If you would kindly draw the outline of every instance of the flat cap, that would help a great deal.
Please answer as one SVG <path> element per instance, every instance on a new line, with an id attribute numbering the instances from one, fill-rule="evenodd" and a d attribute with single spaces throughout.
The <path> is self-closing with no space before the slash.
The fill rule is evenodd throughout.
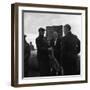
<path id="1" fill-rule="evenodd" d="M 45 29 L 43 28 L 39 28 L 38 32 L 39 31 L 45 31 Z"/>

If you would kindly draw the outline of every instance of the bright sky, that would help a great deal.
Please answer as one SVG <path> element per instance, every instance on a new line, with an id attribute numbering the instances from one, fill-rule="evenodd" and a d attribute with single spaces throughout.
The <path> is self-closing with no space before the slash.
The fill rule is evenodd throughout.
<path id="1" fill-rule="evenodd" d="M 81 40 L 81 23 L 82 25 L 81 20 L 82 19 L 81 15 L 77 15 L 65 14 L 57 14 L 43 13 L 37 13 L 25 12 L 24 15 L 24 34 L 28 35 L 27 36 L 26 41 L 27 39 L 28 44 L 31 40 L 32 42 L 36 49 L 36 47 L 35 40 L 38 35 L 38 28 L 41 27 L 46 28 L 46 26 L 58 25 L 62 25 L 69 24 L 71 25 L 71 30 L 73 34 L 77 35 L 80 40 Z"/>

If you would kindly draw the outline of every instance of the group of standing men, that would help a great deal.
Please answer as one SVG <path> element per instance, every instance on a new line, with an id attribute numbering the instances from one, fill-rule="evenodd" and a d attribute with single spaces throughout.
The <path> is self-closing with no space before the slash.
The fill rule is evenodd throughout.
<path id="1" fill-rule="evenodd" d="M 39 68 L 40 76 L 48 76 L 63 75 L 75 75 L 80 74 L 80 71 L 78 67 L 77 66 L 78 54 L 80 51 L 80 41 L 77 37 L 77 36 L 72 34 L 71 30 L 71 26 L 68 24 L 67 23 L 64 27 L 64 32 L 65 36 L 63 38 L 62 36 L 58 38 L 58 34 L 55 30 L 53 33 L 53 38 L 52 40 L 48 40 L 44 35 L 45 33 L 45 29 L 43 28 L 39 28 L 39 35 L 36 39 L 37 53 L 37 59 L 39 64 Z"/>

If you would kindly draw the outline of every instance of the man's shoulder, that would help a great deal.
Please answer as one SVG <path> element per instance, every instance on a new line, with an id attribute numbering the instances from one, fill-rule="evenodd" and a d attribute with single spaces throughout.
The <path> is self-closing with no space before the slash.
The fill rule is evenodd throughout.
<path id="1" fill-rule="evenodd" d="M 42 38 L 38 36 L 36 39 L 36 42 L 41 42 L 42 40 Z"/>
<path id="2" fill-rule="evenodd" d="M 79 40 L 77 35 L 72 34 L 73 39 L 75 40 Z"/>
<path id="3" fill-rule="evenodd" d="M 74 34 L 71 34 L 71 37 L 72 35 L 75 39 L 76 38 L 78 37 Z"/>
<path id="4" fill-rule="evenodd" d="M 39 36 L 35 39 L 38 40 L 39 40 Z"/>
<path id="5" fill-rule="evenodd" d="M 73 38 L 77 38 L 77 36 L 71 33 L 69 34 L 63 37 L 65 38 L 63 39 L 67 38 L 71 39 L 70 38 L 72 39 Z"/>
<path id="6" fill-rule="evenodd" d="M 63 43 L 65 40 L 65 42 L 70 41 L 74 38 L 76 37 L 76 36 L 72 34 L 69 34 L 65 36 L 62 38 Z"/>

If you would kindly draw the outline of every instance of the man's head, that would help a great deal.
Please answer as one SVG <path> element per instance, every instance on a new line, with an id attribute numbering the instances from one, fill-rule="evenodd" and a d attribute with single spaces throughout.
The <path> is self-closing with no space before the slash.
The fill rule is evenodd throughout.
<path id="1" fill-rule="evenodd" d="M 27 36 L 25 34 L 24 36 L 24 40 L 25 40 Z"/>
<path id="2" fill-rule="evenodd" d="M 30 42 L 30 45 L 32 45 L 32 42 Z"/>
<path id="3" fill-rule="evenodd" d="M 55 30 L 53 33 L 53 39 L 57 39 L 58 38 L 58 34 Z"/>
<path id="4" fill-rule="evenodd" d="M 26 35 L 24 35 L 24 38 L 26 38 Z"/>
<path id="5" fill-rule="evenodd" d="M 65 24 L 67 25 L 64 25 L 64 34 L 67 35 L 71 30 L 71 26 L 69 24 Z"/>
<path id="6" fill-rule="evenodd" d="M 44 28 L 39 28 L 38 32 L 39 30 L 39 35 L 42 36 L 44 36 L 45 30 Z"/>

